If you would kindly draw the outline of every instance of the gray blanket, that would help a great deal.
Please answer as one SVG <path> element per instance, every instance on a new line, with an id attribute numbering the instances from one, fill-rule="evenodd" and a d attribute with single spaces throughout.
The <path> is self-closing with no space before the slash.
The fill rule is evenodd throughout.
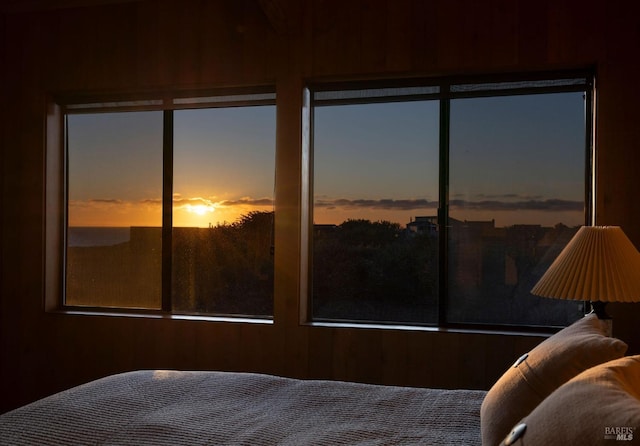
<path id="1" fill-rule="evenodd" d="M 321 445 L 480 445 L 479 409 L 485 392 L 470 390 L 445 390 L 383 386 L 331 381 L 301 380 L 249 373 L 152 371 L 137 371 L 108 377 L 62 392 L 0 416 L 0 445 L 154 445 Z"/>

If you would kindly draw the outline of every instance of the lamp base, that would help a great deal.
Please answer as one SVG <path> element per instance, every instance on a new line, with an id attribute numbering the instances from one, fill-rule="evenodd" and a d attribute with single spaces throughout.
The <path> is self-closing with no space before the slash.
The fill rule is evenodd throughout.
<path id="1" fill-rule="evenodd" d="M 597 301 L 593 301 L 589 303 L 591 303 L 592 313 L 596 314 L 597 317 L 602 321 L 605 326 L 605 335 L 611 337 L 612 335 L 612 318 L 607 314 L 606 309 L 607 302 Z"/>
<path id="2" fill-rule="evenodd" d="M 604 320 L 609 319 L 613 319 L 607 314 L 606 309 L 607 302 L 597 301 L 591 301 L 590 304 L 591 302 L 592 313 L 595 313 L 599 319 L 603 319 Z"/>

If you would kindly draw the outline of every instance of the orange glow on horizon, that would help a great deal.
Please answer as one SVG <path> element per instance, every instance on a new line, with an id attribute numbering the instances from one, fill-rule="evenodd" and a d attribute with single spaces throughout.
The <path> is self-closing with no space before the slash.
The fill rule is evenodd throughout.
<path id="1" fill-rule="evenodd" d="M 158 198 L 138 201 L 106 200 L 70 200 L 68 207 L 68 227 L 162 227 L 162 203 Z M 216 202 L 199 197 L 184 199 L 177 195 L 173 199 L 173 227 L 206 227 L 230 224 L 253 211 L 268 212 L 274 211 L 270 199 L 256 200 L 245 198 L 234 201 L 220 201 Z"/>
<path id="2" fill-rule="evenodd" d="M 70 200 L 69 205 L 69 227 L 125 227 L 138 226 L 157 227 L 162 226 L 162 209 L 161 200 L 151 199 L 138 201 L 102 200 Z M 234 223 L 243 216 L 255 211 L 262 212 L 273 212 L 273 205 L 270 199 L 244 199 L 215 201 L 199 197 L 184 199 L 178 196 L 173 197 L 173 227 L 208 227 Z M 449 217 L 459 220 L 480 221 L 494 221 L 496 227 L 505 227 L 517 224 L 537 224 L 550 227 L 560 223 L 570 226 L 577 226 L 583 224 L 583 213 L 578 211 L 566 211 L 548 212 L 533 210 L 512 211 L 452 209 Z M 386 221 L 397 223 L 402 227 L 421 216 L 436 216 L 436 209 L 414 209 L 406 210 L 365 207 L 352 208 L 336 206 L 331 208 L 315 207 L 313 219 L 315 224 L 340 224 L 349 219 L 363 219 L 373 221 Z"/>

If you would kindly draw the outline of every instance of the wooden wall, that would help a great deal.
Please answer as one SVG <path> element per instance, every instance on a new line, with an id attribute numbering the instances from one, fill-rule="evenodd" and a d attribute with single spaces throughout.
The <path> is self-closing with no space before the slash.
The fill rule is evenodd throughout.
<path id="1" fill-rule="evenodd" d="M 597 70 L 597 223 L 621 225 L 635 244 L 640 247 L 640 207 L 637 203 L 640 129 L 637 47 L 640 37 L 639 8 L 618 2 L 559 0 L 206 0 L 91 1 L 90 7 L 77 0 L 52 8 L 45 2 L 10 2 L 1 15 L 2 134 L 0 138 L 2 178 L 2 295 L 0 303 L 0 412 L 75 384 L 120 371 L 148 368 L 242 370 L 305 377 L 436 387 L 488 388 L 513 360 L 543 338 L 512 334 L 305 326 L 299 323 L 301 177 L 301 89 L 307 79 L 354 77 L 486 73 L 595 66 Z M 47 92 L 65 90 L 97 90 L 253 84 L 275 82 L 278 96 L 275 324 L 259 324 L 58 314 L 43 312 L 44 199 L 44 112 Z M 640 343 L 635 332 L 640 306 L 611 305 L 615 334 L 631 344 L 631 352 L 640 352 Z"/>

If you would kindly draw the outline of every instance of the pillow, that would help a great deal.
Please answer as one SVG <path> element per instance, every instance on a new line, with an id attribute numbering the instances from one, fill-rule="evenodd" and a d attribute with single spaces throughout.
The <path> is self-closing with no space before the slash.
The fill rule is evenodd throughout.
<path id="1" fill-rule="evenodd" d="M 564 445 L 611 445 L 615 440 L 630 442 L 640 437 L 640 394 L 640 355 L 614 360 L 592 368 L 580 374 L 559 388 L 547 398 L 520 423 L 520 435 L 511 442 L 504 442 L 501 444 L 524 445 L 543 445 L 547 446 Z"/>
<path id="2" fill-rule="evenodd" d="M 605 362 L 622 357 L 627 349 L 627 344 L 618 339 L 605 336 L 607 329 L 605 322 L 599 320 L 595 314 L 589 314 L 545 340 L 521 358 L 508 370 L 502 376 L 488 392 L 481 406 L 481 435 L 484 446 L 497 446 L 511 430 L 516 423 L 527 415 L 550 394 L 559 387 L 586 369 Z"/>

